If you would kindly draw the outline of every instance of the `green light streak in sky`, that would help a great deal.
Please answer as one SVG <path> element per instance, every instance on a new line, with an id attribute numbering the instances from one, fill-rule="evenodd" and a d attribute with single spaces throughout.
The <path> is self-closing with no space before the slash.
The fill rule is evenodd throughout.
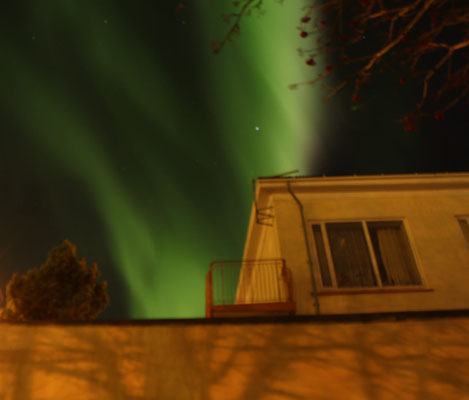
<path id="1" fill-rule="evenodd" d="M 265 15 L 258 17 L 256 12 L 242 20 L 240 36 L 235 36 L 234 41 L 226 45 L 216 60 L 211 63 L 207 78 L 216 81 L 212 87 L 215 97 L 220 98 L 224 111 L 219 113 L 218 123 L 221 131 L 225 134 L 225 144 L 232 152 L 234 168 L 240 172 L 240 177 L 244 183 L 257 176 L 271 175 L 296 169 L 305 174 L 307 165 L 305 158 L 315 156 L 310 152 L 314 145 L 314 122 L 317 116 L 321 101 L 309 87 L 299 90 L 291 90 L 287 87 L 293 83 L 311 80 L 311 70 L 304 66 L 304 61 L 298 56 L 297 47 L 307 47 L 308 41 L 300 38 L 297 27 L 302 16 L 302 3 L 295 1 L 284 2 L 266 1 L 263 6 Z M 218 25 L 217 29 L 213 29 L 213 24 L 222 13 L 226 14 L 231 11 L 229 2 L 223 2 L 216 8 L 210 0 L 205 0 L 201 13 L 205 19 L 203 25 L 206 29 L 205 41 L 223 38 L 227 31 L 227 26 L 223 24 Z M 241 138 L 251 141 L 249 148 Z M 254 126 L 260 126 L 259 132 L 254 131 Z"/>
<path id="2" fill-rule="evenodd" d="M 312 128 L 318 103 L 311 90 L 289 91 L 288 84 L 309 78 L 296 49 L 300 43 L 295 27 L 301 15 L 298 4 L 268 4 L 265 17 L 248 19 L 242 27 L 242 35 L 218 56 L 210 54 L 208 44 L 210 40 L 221 36 L 225 27 L 220 23 L 218 30 L 206 32 L 198 39 L 202 41 L 200 59 L 205 66 L 205 92 L 202 97 L 214 111 L 208 116 L 200 116 L 175 82 L 168 80 L 166 63 L 150 52 L 128 28 L 128 21 L 110 3 L 100 8 L 92 2 L 75 7 L 73 2 L 64 2 L 50 10 L 38 1 L 36 13 L 39 22 L 53 28 L 66 26 L 76 39 L 71 45 L 99 94 L 98 102 L 106 111 L 121 147 L 134 157 L 140 180 L 125 179 L 112 155 L 109 142 L 103 139 L 99 118 L 85 106 L 78 95 L 47 69 L 34 66 L 28 55 L 0 39 L 10 61 L 5 67 L 10 78 L 11 108 L 24 130 L 39 149 L 38 158 L 47 158 L 57 172 L 80 183 L 106 225 L 108 237 L 89 239 L 106 242 L 128 287 L 132 318 L 197 317 L 204 314 L 205 274 L 212 259 L 240 257 L 251 203 L 250 178 L 297 169 L 305 173 L 306 156 L 304 149 L 311 149 L 314 136 Z M 204 167 L 204 174 L 195 186 L 188 181 L 191 167 L 189 161 L 197 158 L 223 160 L 225 168 Z M 197 3 L 198 20 L 191 23 L 207 27 L 213 25 L 222 11 L 214 9 L 212 0 Z M 209 148 L 200 138 L 209 134 L 207 124 L 215 125 L 218 137 L 210 139 L 213 146 Z M 104 8 L 114 10 L 115 17 L 103 26 Z M 156 144 L 144 141 L 148 133 L 157 138 Z M 198 190 L 205 196 L 200 201 Z"/>

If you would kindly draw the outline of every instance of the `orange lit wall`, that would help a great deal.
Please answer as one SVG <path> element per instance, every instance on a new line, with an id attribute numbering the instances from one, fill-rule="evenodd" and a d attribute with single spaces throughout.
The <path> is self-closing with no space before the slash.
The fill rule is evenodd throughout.
<path id="1" fill-rule="evenodd" d="M 338 322 L 313 320 L 251 321 L 203 320 L 136 322 L 78 325 L 30 324 L 0 323 L 0 400 L 20 399 L 164 399 L 179 400 L 192 399 L 255 400 L 306 399 L 393 399 L 469 399 L 469 316 L 443 318 Z"/>

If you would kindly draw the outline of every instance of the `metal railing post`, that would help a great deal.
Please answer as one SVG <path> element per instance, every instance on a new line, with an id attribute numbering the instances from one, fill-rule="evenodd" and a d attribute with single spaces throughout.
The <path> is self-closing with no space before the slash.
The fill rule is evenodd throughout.
<path id="1" fill-rule="evenodd" d="M 212 315 L 213 295 L 213 281 L 212 277 L 213 265 L 211 263 L 209 271 L 206 278 L 206 318 L 210 318 L 214 315 Z"/>

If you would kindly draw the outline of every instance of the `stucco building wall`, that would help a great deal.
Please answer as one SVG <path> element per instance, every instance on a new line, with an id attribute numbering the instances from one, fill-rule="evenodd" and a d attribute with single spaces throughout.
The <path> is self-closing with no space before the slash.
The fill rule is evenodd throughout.
<path id="1" fill-rule="evenodd" d="M 263 263 L 263 265 L 248 265 L 242 269 L 239 282 L 236 299 L 237 304 L 268 301 L 270 299 L 285 300 L 287 297 L 287 288 L 281 282 L 282 271 L 281 264 L 273 264 Z M 259 234 L 252 237 L 255 242 L 255 250 L 248 259 L 255 260 L 276 259 L 281 258 L 281 254 L 276 220 L 273 216 L 273 199 L 271 199 L 260 218 L 261 223 L 260 225 Z"/>
<path id="2" fill-rule="evenodd" d="M 417 310 L 464 309 L 469 303 L 469 245 L 458 220 L 462 216 L 469 216 L 469 174 L 441 174 L 420 176 L 362 177 L 298 179 L 290 180 L 291 188 L 303 206 L 307 240 L 309 245 L 314 277 L 316 283 L 321 314 L 331 314 Z M 423 283 L 418 290 L 388 287 L 386 291 L 370 291 L 360 294 L 351 290 L 347 293 L 327 294 L 321 288 L 319 270 L 311 225 L 318 222 L 350 222 L 385 220 L 398 220 L 403 222 L 416 264 Z M 273 204 L 274 228 L 260 226 L 254 221 L 255 209 L 252 214 L 245 249 L 244 258 L 258 255 L 259 243 L 256 238 L 265 230 L 271 229 L 271 235 L 276 236 L 279 243 L 280 257 L 286 260 L 286 266 L 292 270 L 297 314 L 316 314 L 312 293 L 313 289 L 309 260 L 299 206 L 287 189 L 287 180 L 268 180 L 259 180 L 256 196 L 259 207 L 265 204 Z M 273 256 L 264 250 L 261 255 L 266 258 Z"/>

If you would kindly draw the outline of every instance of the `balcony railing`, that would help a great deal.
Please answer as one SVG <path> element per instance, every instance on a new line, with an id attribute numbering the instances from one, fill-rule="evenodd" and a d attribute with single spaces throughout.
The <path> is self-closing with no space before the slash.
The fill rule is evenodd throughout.
<path id="1" fill-rule="evenodd" d="M 264 315 L 287 315 L 295 313 L 296 307 L 293 297 L 293 292 L 291 271 L 287 268 L 283 259 L 261 259 L 254 260 L 218 261 L 212 262 L 206 280 L 206 317 L 218 317 Z"/>

